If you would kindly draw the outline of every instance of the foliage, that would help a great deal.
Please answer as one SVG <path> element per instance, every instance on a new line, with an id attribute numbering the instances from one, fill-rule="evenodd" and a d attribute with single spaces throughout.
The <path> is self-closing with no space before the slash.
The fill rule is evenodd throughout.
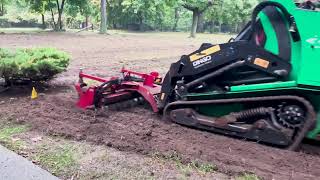
<path id="1" fill-rule="evenodd" d="M 8 0 L 0 0 L 0 16 L 3 16 L 4 15 L 6 11 L 5 6 L 9 4 L 11 2 Z"/>
<path id="2" fill-rule="evenodd" d="M 4 78 L 8 81 L 20 79 L 25 79 L 35 81 L 41 81 L 48 80 L 52 78 L 57 74 L 63 72 L 67 67 L 69 63 L 69 59 L 70 59 L 69 55 L 65 53 L 52 48 L 35 48 L 33 49 L 18 49 L 15 51 L 4 49 L 0 49 L 0 78 Z"/>
<path id="3" fill-rule="evenodd" d="M 248 22 L 252 11 L 256 4 L 258 4 L 258 0 L 226 0 L 222 1 L 219 1 L 216 5 L 209 9 L 208 10 L 205 14 L 205 18 L 207 22 L 215 22 L 219 24 L 220 26 L 223 24 L 232 26 L 236 26 L 235 32 L 239 31 L 238 30 L 237 27 L 239 24 L 243 25 L 247 22 Z"/>
<path id="4" fill-rule="evenodd" d="M 198 26 L 202 25 L 205 31 L 213 32 L 218 29 L 214 28 L 218 26 L 221 32 L 221 26 L 228 26 L 227 31 L 232 32 L 239 31 L 241 26 L 249 20 L 253 8 L 260 0 L 174 0 L 106 0 L 107 19 L 108 27 L 116 29 L 120 29 L 139 30 L 144 31 L 148 30 L 171 31 L 183 31 L 190 30 L 192 23 L 196 22 L 192 16 L 193 11 L 189 9 L 196 9 L 198 13 Z M 54 29 L 71 28 L 79 28 L 81 23 L 92 24 L 97 28 L 101 23 L 100 8 L 101 0 L 19 0 L 7 1 L 6 5 L 7 13 L 5 16 L 9 15 L 14 17 L 5 17 L 10 20 L 15 17 L 29 21 L 31 16 L 33 22 L 34 16 L 38 16 L 37 21 L 43 23 L 42 21 L 46 21 L 46 25 Z M 62 28 L 60 25 L 59 19 L 61 19 Z M 20 18 L 16 16 L 22 14 Z M 64 6 L 61 5 L 64 1 Z M 16 9 L 15 11 L 10 9 Z"/>
<path id="5" fill-rule="evenodd" d="M 201 11 L 207 8 L 208 6 L 208 4 L 212 4 L 214 2 L 211 0 L 181 0 L 183 1 L 179 0 L 181 1 L 178 3 L 180 3 L 185 6 L 185 5 L 191 7 L 199 9 L 199 11 Z"/>

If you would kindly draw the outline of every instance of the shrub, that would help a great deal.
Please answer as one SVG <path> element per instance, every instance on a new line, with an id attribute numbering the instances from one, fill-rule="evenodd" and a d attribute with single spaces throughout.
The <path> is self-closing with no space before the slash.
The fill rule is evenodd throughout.
<path id="1" fill-rule="evenodd" d="M 21 49 L 12 50 L 4 49 L 0 48 L 0 78 L 4 78 L 8 82 L 13 82 L 17 80 L 38 81 L 46 81 L 53 78 L 57 74 L 65 71 L 69 64 L 70 56 L 66 53 L 53 48 L 43 48 Z"/>

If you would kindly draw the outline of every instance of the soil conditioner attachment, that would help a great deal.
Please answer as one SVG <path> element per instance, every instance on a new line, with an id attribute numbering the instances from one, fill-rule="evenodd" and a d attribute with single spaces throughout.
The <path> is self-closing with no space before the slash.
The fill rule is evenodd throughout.
<path id="1" fill-rule="evenodd" d="M 170 69 L 163 80 L 156 71 L 148 74 L 135 72 L 123 69 L 120 77 L 102 78 L 80 72 L 80 79 L 76 87 L 80 98 L 77 105 L 82 108 L 99 108 L 107 106 L 111 108 L 122 109 L 129 104 L 135 106 L 143 101 L 148 102 L 154 112 L 162 113 L 165 118 L 182 125 L 258 142 L 291 150 L 296 150 L 304 138 L 316 139 L 320 140 L 320 76 L 319 72 L 320 62 L 320 24 L 315 22 L 320 21 L 320 12 L 312 6 L 294 3 L 290 0 L 275 0 L 262 2 L 253 11 L 251 20 L 237 37 L 224 44 L 213 44 L 205 43 L 196 51 L 188 55 L 183 55 L 179 61 L 171 65 Z M 98 85 L 90 84 L 86 79 L 90 82 L 97 81 Z"/>

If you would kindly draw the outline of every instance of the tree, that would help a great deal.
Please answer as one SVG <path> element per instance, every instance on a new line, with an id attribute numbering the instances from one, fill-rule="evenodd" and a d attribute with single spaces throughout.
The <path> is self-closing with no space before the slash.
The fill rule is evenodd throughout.
<path id="1" fill-rule="evenodd" d="M 132 19 L 131 20 L 133 23 L 138 22 L 140 31 L 144 31 L 144 24 L 147 19 L 149 20 L 154 19 L 156 14 L 155 15 L 156 9 L 155 4 L 155 0 L 134 0 L 136 1 L 128 0 L 124 0 L 122 4 L 124 7 L 124 11 L 125 11 L 130 15 Z"/>
<path id="2" fill-rule="evenodd" d="M 159 27 L 159 29 L 162 29 L 165 18 L 169 13 L 168 12 L 172 8 L 168 9 L 168 8 L 175 3 L 169 0 L 134 0 L 136 1 L 128 0 L 124 0 L 122 4 L 124 7 L 123 11 L 128 13 L 128 15 L 131 19 L 131 22 L 136 23 L 136 21 L 139 25 L 139 30 L 144 32 L 145 28 L 145 24 L 150 23 L 150 24 L 154 24 L 155 27 Z"/>
<path id="3" fill-rule="evenodd" d="M 50 11 L 54 30 L 63 30 L 63 24 L 62 17 L 66 1 L 67 0 L 62 0 L 61 2 L 58 0 L 27 0 L 25 1 L 29 3 L 30 10 L 31 9 L 33 12 L 40 13 L 42 17 L 42 21 L 43 27 L 45 24 L 45 12 Z M 56 11 L 58 14 L 58 20 L 56 23 L 55 17 Z"/>
<path id="4" fill-rule="evenodd" d="M 223 2 L 219 1 L 216 6 L 214 6 L 207 11 L 206 10 L 205 17 L 205 21 L 206 21 L 210 22 L 211 26 L 212 26 L 210 31 L 214 32 L 213 31 L 213 26 L 216 24 L 220 25 L 219 26 L 219 30 L 217 31 L 221 32 L 222 30 L 222 25 L 228 25 L 235 28 L 231 32 L 238 32 L 240 28 L 239 27 L 244 25 L 245 23 L 249 21 L 252 10 L 257 3 L 258 5 L 258 0 L 224 0 Z"/>
<path id="5" fill-rule="evenodd" d="M 45 14 L 48 9 L 48 5 L 49 1 L 47 0 L 26 0 L 26 1 L 28 4 L 31 11 L 32 12 L 41 14 L 42 24 L 42 28 L 45 29 L 46 27 L 45 18 Z"/>
<path id="6" fill-rule="evenodd" d="M 60 0 L 56 0 L 56 4 L 58 11 L 58 20 L 57 25 L 58 23 L 59 30 L 63 30 L 62 14 L 63 14 L 65 3 L 66 0 L 61 0 L 61 2 L 58 1 Z"/>
<path id="7" fill-rule="evenodd" d="M 89 17 L 93 15 L 95 11 L 94 10 L 96 1 L 88 0 L 68 0 L 66 4 L 65 10 L 68 17 L 67 19 L 67 23 L 72 23 L 73 20 L 78 18 L 80 17 L 84 17 L 85 21 L 85 27 L 88 27 L 89 25 Z M 83 19 L 82 22 L 80 23 L 83 23 Z"/>
<path id="8" fill-rule="evenodd" d="M 101 17 L 100 32 L 101 34 L 105 34 L 107 30 L 107 21 L 106 6 L 107 0 L 101 0 Z"/>
<path id="9" fill-rule="evenodd" d="M 63 26 L 64 24 L 62 19 L 64 10 L 66 5 L 74 8 L 70 8 L 74 10 L 75 11 L 80 11 L 81 14 L 86 15 L 90 14 L 90 4 L 89 0 L 55 0 L 55 2 L 51 2 L 51 0 L 49 0 L 49 5 L 52 16 L 52 20 L 54 24 L 56 30 L 63 30 L 64 27 Z M 57 9 L 58 14 L 58 18 L 57 22 L 55 22 L 54 11 L 55 13 L 54 9 Z M 73 12 L 73 14 L 78 14 L 74 12 Z"/>
<path id="10" fill-rule="evenodd" d="M 48 2 L 47 6 L 47 10 L 50 10 L 52 18 L 53 24 L 53 28 L 56 30 L 63 30 L 63 23 L 62 18 L 66 1 L 66 0 L 50 0 L 46 1 Z M 56 23 L 55 16 L 55 12 L 59 13 L 58 14 L 58 19 Z M 45 1 L 47 0 L 43 0 Z"/>
<path id="11" fill-rule="evenodd" d="M 6 5 L 11 1 L 8 0 L 0 0 L 0 16 L 3 16 L 4 15 L 6 11 L 5 6 Z"/>
<path id="12" fill-rule="evenodd" d="M 175 10 L 174 23 L 174 27 L 173 25 L 172 31 L 175 31 L 173 32 L 177 31 L 177 29 L 180 17 L 180 11 L 179 7 L 176 7 Z"/>
<path id="13" fill-rule="evenodd" d="M 191 32 L 190 37 L 193 37 L 193 39 L 196 35 L 198 24 L 199 18 L 203 12 L 205 12 L 209 7 L 213 5 L 213 4 L 212 0 L 185 0 L 182 5 L 184 8 L 190 11 L 192 11 L 193 15 L 192 22 Z"/>
<path id="14" fill-rule="evenodd" d="M 107 7 L 108 11 L 107 12 L 107 16 L 109 21 L 107 21 L 111 24 L 114 29 L 119 28 L 119 27 L 122 28 L 124 27 L 129 18 L 127 16 L 127 12 L 125 12 L 123 11 L 124 7 L 122 4 L 123 2 L 123 0 L 108 0 Z"/>

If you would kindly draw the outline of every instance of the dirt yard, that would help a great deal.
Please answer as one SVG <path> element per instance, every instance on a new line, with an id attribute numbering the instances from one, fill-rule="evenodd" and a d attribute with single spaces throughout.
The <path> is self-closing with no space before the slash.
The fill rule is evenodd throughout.
<path id="1" fill-rule="evenodd" d="M 144 169 L 152 167 L 159 169 L 146 176 L 158 179 L 180 179 L 176 172 L 169 171 L 170 176 L 165 176 L 172 161 L 187 166 L 193 164 L 196 169 L 210 169 L 215 171 L 203 174 L 194 173 L 194 169 L 185 177 L 192 179 L 231 179 L 245 173 L 253 173 L 264 179 L 317 179 L 320 175 L 320 147 L 315 145 L 308 145 L 304 144 L 300 152 L 290 152 L 249 142 L 234 139 L 206 132 L 203 132 L 162 121 L 161 117 L 143 108 L 136 108 L 128 109 L 118 112 L 109 112 L 108 116 L 100 116 L 91 111 L 84 112 L 76 109 L 75 104 L 77 96 L 72 86 L 76 80 L 80 68 L 84 68 L 84 71 L 98 76 L 114 75 L 124 66 L 130 69 L 146 72 L 155 70 L 164 75 L 172 62 L 178 60 L 181 55 L 189 53 L 198 48 L 202 42 L 218 43 L 227 41 L 230 37 L 226 35 L 202 35 L 196 39 L 188 39 L 186 34 L 176 33 L 148 33 L 144 34 L 111 32 L 113 34 L 106 36 L 87 34 L 4 34 L 0 35 L 0 47 L 10 48 L 29 47 L 42 47 L 46 46 L 53 47 L 69 52 L 72 56 L 72 61 L 68 71 L 62 74 L 51 82 L 51 86 L 41 91 L 38 101 L 31 101 L 29 95 L 30 91 L 9 92 L 0 96 L 0 119 L 30 125 L 30 130 L 27 134 L 43 134 L 50 137 L 63 137 L 63 141 L 67 140 L 78 146 L 82 143 L 88 143 L 95 153 L 100 148 L 106 148 L 119 156 L 123 156 L 126 160 L 121 163 L 130 163 L 155 157 L 168 160 L 170 164 L 161 170 L 158 162 L 152 165 L 145 164 Z M 79 178 L 90 179 L 103 178 L 103 176 L 84 176 L 80 174 Z M 84 160 L 86 162 L 82 166 L 89 166 L 93 168 L 100 168 L 88 165 L 88 161 Z M 141 176 L 131 176 L 140 180 Z M 72 177 L 63 175 L 63 179 Z M 120 169 L 114 168 L 114 173 Z M 116 174 L 120 179 L 124 177 Z"/>

